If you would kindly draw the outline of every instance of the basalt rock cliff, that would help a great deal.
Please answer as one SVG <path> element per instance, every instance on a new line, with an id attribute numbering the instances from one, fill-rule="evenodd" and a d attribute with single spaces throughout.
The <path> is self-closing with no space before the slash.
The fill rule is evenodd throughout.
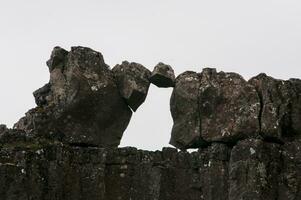
<path id="1" fill-rule="evenodd" d="M 55 46 L 47 64 L 50 74 L 50 81 L 44 86 L 34 92 L 37 107 L 30 110 L 10 129 L 0 124 L 0 200 L 180 200 L 301 200 L 301 79 L 280 80 L 261 74 L 248 80 L 235 73 L 218 72 L 214 69 L 205 68 L 202 72 L 187 71 L 176 77 L 170 65 L 159 63 L 152 72 L 139 63 L 125 61 L 111 69 L 104 61 L 102 54 L 89 48 L 81 47 L 72 47 L 70 52 Z M 175 148 L 164 148 L 160 151 L 152 151 L 139 150 L 133 147 L 118 148 L 122 135 L 134 113 L 146 99 L 150 83 L 162 88 L 174 87 L 170 102 L 170 110 L 174 121 L 170 142 Z M 187 153 L 189 148 L 198 148 L 195 152 Z"/>

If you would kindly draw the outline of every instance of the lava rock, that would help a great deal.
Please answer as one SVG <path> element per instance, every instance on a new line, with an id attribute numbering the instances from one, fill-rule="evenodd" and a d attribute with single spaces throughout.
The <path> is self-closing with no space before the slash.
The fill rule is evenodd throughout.
<path id="1" fill-rule="evenodd" d="M 151 74 L 151 72 L 146 68 L 140 64 L 134 62 L 130 63 L 126 61 L 125 61 L 120 65 L 116 65 L 112 70 L 116 78 L 118 86 L 121 96 L 125 99 L 127 103 L 133 111 L 136 111 L 141 104 L 145 101 L 148 91 L 150 85 L 149 78 Z"/>
<path id="2" fill-rule="evenodd" d="M 56 46 L 52 51 L 51 57 L 50 58 L 46 63 L 49 69 L 49 73 L 50 72 L 55 68 L 60 68 L 62 71 L 65 65 L 66 59 L 68 53 L 69 52 L 64 49 L 58 46 Z"/>
<path id="3" fill-rule="evenodd" d="M 254 87 L 246 81 L 240 75 L 233 73 L 227 73 L 221 72 L 217 73 L 215 69 L 206 68 L 199 74 L 192 72 L 185 72 L 177 77 L 175 87 L 171 99 L 171 111 L 174 122 L 170 144 L 182 149 L 202 147 L 208 143 L 215 142 L 219 142 L 232 143 L 236 142 L 240 139 L 251 137 L 256 137 L 259 132 L 259 126 L 260 100 Z"/>
<path id="4" fill-rule="evenodd" d="M 7 126 L 3 124 L 0 124 L 0 134 L 7 130 Z"/>
<path id="5" fill-rule="evenodd" d="M 175 86 L 171 97 L 170 104 L 170 108 L 172 116 L 174 122 L 171 135 L 170 144 L 178 148 L 182 149 L 193 148 L 197 148 L 205 144 L 201 137 L 201 128 L 199 111 L 199 107 L 198 103 L 199 99 L 200 77 L 196 72 L 188 71 L 179 75 L 176 79 Z"/>
<path id="6" fill-rule="evenodd" d="M 38 106 L 42 106 L 46 104 L 47 102 L 47 96 L 51 90 L 51 86 L 48 82 L 48 84 L 46 84 L 41 88 L 37 90 L 34 93 L 33 91 L 34 98 L 35 96 L 35 101 Z"/>
<path id="7" fill-rule="evenodd" d="M 276 199 L 283 200 L 288 200 L 301 199 L 301 160 L 301 139 L 290 142 L 288 142 L 283 146 L 282 159 L 282 163 L 283 163 L 279 180 L 278 198 Z"/>
<path id="8" fill-rule="evenodd" d="M 279 181 L 278 176 L 280 174 L 281 166 L 281 145 L 273 143 L 267 143 L 260 140 L 254 139 L 248 139 L 237 142 L 239 143 L 234 146 L 231 152 L 231 156 L 229 166 L 229 199 L 236 199 L 257 200 L 266 199 L 271 200 L 278 199 L 277 196 L 278 185 Z"/>
<path id="9" fill-rule="evenodd" d="M 175 83 L 175 76 L 174 71 L 171 66 L 165 64 L 160 62 L 155 67 L 152 73 L 149 81 L 158 87 L 166 88 L 170 87 L 174 87 Z"/>
<path id="10" fill-rule="evenodd" d="M 104 61 L 102 54 L 91 49 L 83 47 L 72 47 L 69 53 L 57 47 L 53 51 L 50 59 L 47 63 L 50 71 L 50 82 L 42 88 L 38 90 L 34 93 L 38 107 L 31 110 L 14 127 L 22 129 L 28 132 L 34 132 L 40 135 L 58 135 L 65 141 L 72 144 L 76 144 L 107 147 L 114 146 L 118 146 L 121 138 L 130 120 L 132 113 L 120 95 L 113 74 Z"/>
<path id="11" fill-rule="evenodd" d="M 250 83 L 255 86 L 261 99 L 262 105 L 260 116 L 261 133 L 264 138 L 271 139 L 281 141 L 285 138 L 282 137 L 290 137 L 295 136 L 301 134 L 301 80 L 297 79 L 292 79 L 287 81 L 275 79 L 265 74 L 261 74 L 249 80 L 249 84 Z"/>
<path id="12" fill-rule="evenodd" d="M 203 139 L 209 142 L 235 142 L 240 139 L 255 136 L 259 131 L 259 122 L 258 118 L 260 111 L 260 100 L 254 87 L 248 83 L 239 75 L 235 73 L 227 73 L 221 72 L 217 73 L 215 69 L 205 68 L 200 75 L 199 100 L 199 112 L 201 124 L 201 135 Z"/>

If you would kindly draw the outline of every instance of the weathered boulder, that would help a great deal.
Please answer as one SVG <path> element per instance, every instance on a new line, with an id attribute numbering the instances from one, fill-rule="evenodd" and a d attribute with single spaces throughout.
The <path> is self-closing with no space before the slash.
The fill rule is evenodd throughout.
<path id="1" fill-rule="evenodd" d="M 194 72 L 185 72 L 177 77 L 175 87 L 171 99 L 171 112 L 174 122 L 170 143 L 176 147 L 184 149 L 201 147 L 211 142 L 221 142 L 232 143 L 244 138 L 252 137 L 256 137 L 259 132 L 259 126 L 260 100 L 254 86 L 245 81 L 240 75 L 233 73 L 227 73 L 221 72 L 217 73 L 215 69 L 205 68 L 202 72 L 198 74 Z"/>
<path id="2" fill-rule="evenodd" d="M 50 82 L 40 89 L 34 92 L 34 94 L 38 107 L 31 110 L 14 127 L 30 132 L 41 135 L 56 135 L 68 143 L 108 147 L 109 146 L 118 146 L 123 133 L 129 122 L 132 113 L 120 95 L 113 74 L 104 61 L 102 54 L 91 49 L 83 47 L 72 47 L 70 53 L 58 47 L 53 50 L 50 60 L 47 62 L 50 73 Z"/>
<path id="3" fill-rule="evenodd" d="M 215 69 L 205 68 L 200 75 L 200 85 L 198 95 L 199 112 L 201 127 L 201 135 L 203 139 L 209 142 L 235 142 L 239 139 L 251 137 L 255 135 L 259 132 L 259 121 L 258 119 L 260 111 L 260 100 L 254 87 L 248 83 L 239 75 L 235 73 L 227 73 L 221 72 L 217 73 Z"/>
<path id="4" fill-rule="evenodd" d="M 136 111 L 141 104 L 145 101 L 148 91 L 150 85 L 149 78 L 151 74 L 151 72 L 146 68 L 140 64 L 134 62 L 130 63 L 126 61 L 125 61 L 120 65 L 116 65 L 112 70 L 116 78 L 118 86 L 121 95 L 133 111 Z"/>
<path id="5" fill-rule="evenodd" d="M 172 116 L 174 122 L 171 135 L 170 144 L 178 148 L 183 149 L 192 148 L 196 148 L 205 144 L 205 141 L 201 137 L 201 124 L 199 109 L 199 99 L 200 77 L 196 72 L 188 71 L 179 75 L 176 79 L 175 85 L 170 101 L 170 108 Z"/>
<path id="6" fill-rule="evenodd" d="M 301 80 L 297 79 L 293 79 L 286 81 L 275 79 L 265 74 L 261 74 L 249 80 L 249 83 L 255 86 L 258 93 L 260 97 L 262 106 L 261 109 L 260 119 L 261 133 L 263 137 L 270 139 L 279 140 L 281 141 L 286 137 L 301 135 Z"/>
<path id="7" fill-rule="evenodd" d="M 150 77 L 150 82 L 158 87 L 166 88 L 169 87 L 174 87 L 175 81 L 175 76 L 174 71 L 170 65 L 167 65 L 161 62 L 155 66 L 155 67 Z"/>

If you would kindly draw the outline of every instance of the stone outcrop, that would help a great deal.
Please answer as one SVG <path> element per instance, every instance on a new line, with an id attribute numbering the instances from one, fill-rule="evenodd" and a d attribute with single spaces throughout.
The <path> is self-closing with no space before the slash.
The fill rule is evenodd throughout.
<path id="1" fill-rule="evenodd" d="M 173 87 L 174 87 L 175 81 L 175 76 L 174 71 L 170 65 L 167 65 L 161 62 L 160 61 L 155 67 L 150 77 L 149 81 L 158 87 L 164 88 Z"/>
<path id="2" fill-rule="evenodd" d="M 235 73 L 218 72 L 214 69 L 206 68 L 200 73 L 187 71 L 175 78 L 172 68 L 162 63 L 158 64 L 152 73 L 140 64 L 125 62 L 111 69 L 105 63 L 102 54 L 86 47 L 72 47 L 70 52 L 59 47 L 55 47 L 47 64 L 50 72 L 50 81 L 33 93 L 37 107 L 30 110 L 15 125 L 12 130 L 0 124 L 0 200 L 42 199 L 47 200 L 213 200 L 297 200 L 301 198 L 301 79 L 280 80 L 261 74 L 247 81 Z M 150 83 L 163 87 L 174 87 L 170 102 L 171 115 L 174 121 L 170 143 L 180 150 L 173 148 L 164 148 L 160 151 L 149 151 L 139 150 L 133 147 L 118 148 L 122 135 L 130 120 L 133 111 L 137 110 L 146 99 Z M 195 152 L 187 153 L 188 148 L 195 148 Z"/>
<path id="3" fill-rule="evenodd" d="M 260 115 L 260 120 L 261 132 L 264 137 L 281 141 L 285 140 L 289 137 L 293 137 L 301 134 L 301 80 L 296 79 L 292 79 L 287 81 L 275 79 L 264 74 L 261 74 L 249 80 L 249 82 L 254 85 L 258 93 L 261 100 L 262 108 Z"/>
<path id="4" fill-rule="evenodd" d="M 283 145 L 264 141 L 260 139 L 250 139 L 240 140 L 235 146 L 219 143 L 212 143 L 208 146 L 191 153 L 181 151 L 171 148 L 165 148 L 161 151 L 143 151 L 132 147 L 122 148 L 112 148 L 86 147 L 65 144 L 57 141 L 43 140 L 30 140 L 29 136 L 17 130 L 6 129 L 5 135 L 15 135 L 13 140 L 4 139 L 2 131 L 0 135 L 0 199 L 18 199 L 73 200 L 87 199 L 92 200 L 151 200 L 155 199 L 160 200 L 238 200 L 242 199 L 259 200 L 265 199 L 272 200 L 295 200 L 301 198 L 301 173 L 300 169 L 301 152 L 301 140 L 296 140 Z"/>
<path id="5" fill-rule="evenodd" d="M 33 134 L 45 137 L 59 139 L 72 144 L 78 144 L 109 147 L 110 146 L 118 146 L 121 138 L 130 120 L 132 113 L 128 106 L 120 95 L 113 73 L 105 63 L 102 54 L 91 49 L 82 47 L 72 47 L 70 53 L 60 47 L 56 47 L 53 51 L 50 59 L 47 63 L 50 73 L 50 82 L 33 93 L 38 106 L 26 113 L 26 116 L 16 123 L 15 128 L 24 130 Z"/>
<path id="6" fill-rule="evenodd" d="M 296 138 L 300 138 L 301 122 L 301 80 L 297 79 L 291 79 L 287 81 L 277 80 L 264 74 L 259 75 L 247 81 L 239 75 L 235 73 L 216 72 L 215 69 L 206 68 L 200 73 L 192 72 L 188 71 L 181 74 L 176 78 L 176 82 L 170 102 L 171 108 L 171 112 L 174 122 L 170 143 L 178 148 L 185 149 L 205 146 L 212 142 L 235 143 L 241 139 L 262 137 L 279 143 Z"/>

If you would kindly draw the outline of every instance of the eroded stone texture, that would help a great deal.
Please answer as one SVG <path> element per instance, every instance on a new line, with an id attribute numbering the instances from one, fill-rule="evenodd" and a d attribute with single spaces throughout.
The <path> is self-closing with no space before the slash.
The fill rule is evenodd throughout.
<path id="1" fill-rule="evenodd" d="M 169 87 L 174 87 L 175 81 L 175 76 L 174 71 L 171 66 L 160 62 L 155 67 L 150 77 L 150 82 L 157 86 L 158 87 L 166 88 Z"/>
<path id="2" fill-rule="evenodd" d="M 211 142 L 221 142 L 232 143 L 244 138 L 255 137 L 259 134 L 260 101 L 259 97 L 254 87 L 246 81 L 240 75 L 233 73 L 227 73 L 221 72 L 217 73 L 215 69 L 206 68 L 199 74 L 192 72 L 185 72 L 177 77 L 175 87 L 171 99 L 171 113 L 174 120 L 174 124 L 170 143 L 176 147 L 184 149 L 203 146 Z"/>
<path id="3" fill-rule="evenodd" d="M 0 199 L 6 200 L 11 199 L 24 199 L 67 200 L 71 199 L 80 200 L 84 199 L 95 200 L 130 200 L 210 200 L 235 200 L 246 199 L 253 200 L 300 199 L 301 177 L 301 156 L 300 152 L 301 142 L 297 140 L 283 145 L 264 141 L 257 139 L 248 139 L 240 141 L 232 147 L 221 143 L 213 143 L 206 147 L 191 153 L 181 151 L 171 148 L 165 148 L 161 151 L 145 151 L 130 147 L 124 148 L 105 148 L 72 146 L 51 140 L 32 141 L 22 140 L 15 141 L 11 140 L 1 141 L 0 147 Z M 14 130 L 13 137 L 18 130 Z"/>
<path id="4" fill-rule="evenodd" d="M 150 85 L 149 78 L 151 74 L 151 72 L 146 68 L 140 64 L 134 62 L 130 63 L 126 61 L 125 61 L 120 65 L 116 65 L 112 70 L 116 78 L 117 82 L 120 92 L 121 96 L 125 99 L 127 103 L 132 109 L 132 110 L 136 111 L 141 104 L 145 101 L 148 91 Z"/>
<path id="5" fill-rule="evenodd" d="M 178 148 L 182 149 L 193 148 L 197 148 L 205 143 L 201 137 L 201 125 L 199 109 L 199 99 L 200 77 L 196 72 L 188 71 L 181 74 L 176 78 L 176 82 L 175 87 L 172 94 L 170 102 L 170 108 L 172 116 L 174 122 L 171 135 L 170 144 Z"/>
<path id="6" fill-rule="evenodd" d="M 10 145 L 2 148 L 0 152 L 0 199 L 5 200 L 41 199 L 48 200 L 79 200 L 88 199 L 92 200 L 105 199 L 104 175 L 105 171 L 105 153 L 102 149 L 88 148 L 81 148 L 65 146 L 58 144 L 54 144 L 42 145 L 30 143 L 19 145 L 14 146 Z"/>
<path id="7" fill-rule="evenodd" d="M 278 200 L 292 200 L 301 199 L 301 140 L 297 140 L 295 141 L 286 143 L 283 148 L 282 159 L 283 159 L 282 172 L 280 176 L 280 184 L 278 192 Z"/>
<path id="8" fill-rule="evenodd" d="M 278 194 L 279 174 L 281 170 L 281 148 L 279 144 L 270 143 L 266 143 L 260 140 L 251 139 L 241 141 L 232 149 L 229 167 L 229 182 L 230 186 L 229 191 L 229 200 L 245 199 L 246 200 L 259 200 L 264 199 L 273 200 L 277 199 Z"/>
<path id="9" fill-rule="evenodd" d="M 293 79 L 286 81 L 275 79 L 265 74 L 261 74 L 249 80 L 250 83 L 255 86 L 258 92 L 261 99 L 262 105 L 262 109 L 260 118 L 261 126 L 261 133 L 265 138 L 274 139 L 282 141 L 284 137 L 289 137 L 293 136 L 300 135 L 301 131 L 301 80 L 297 79 Z"/>
<path id="10" fill-rule="evenodd" d="M 255 135 L 259 132 L 259 125 L 258 118 L 260 110 L 260 101 L 258 96 L 254 87 L 249 84 L 239 75 L 235 73 L 227 73 L 221 72 L 217 73 L 215 69 L 205 68 L 200 75 L 200 83 L 198 101 L 199 99 L 199 112 L 201 124 L 201 135 L 203 139 L 209 142 L 219 141 L 224 142 L 234 142 L 239 139 L 251 137 Z"/>
<path id="11" fill-rule="evenodd" d="M 22 129 L 28 132 L 38 133 L 40 135 L 46 135 L 62 139 L 68 143 L 99 146 L 118 146 L 123 133 L 129 122 L 132 113 L 120 95 L 113 74 L 104 62 L 103 57 L 100 53 L 88 48 L 82 47 L 72 47 L 69 53 L 57 46 L 53 51 L 50 59 L 47 63 L 50 71 L 50 82 L 40 89 L 34 92 L 34 94 L 38 107 L 31 110 L 15 125 L 15 128 Z"/>

